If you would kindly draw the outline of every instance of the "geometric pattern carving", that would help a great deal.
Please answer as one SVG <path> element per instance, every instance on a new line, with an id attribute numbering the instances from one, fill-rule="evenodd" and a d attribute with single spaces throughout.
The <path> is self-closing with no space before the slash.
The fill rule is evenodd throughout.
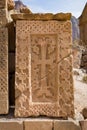
<path id="1" fill-rule="evenodd" d="M 7 15 L 6 8 L 6 0 L 0 0 L 0 114 L 7 114 L 8 112 L 8 31 L 6 27 L 7 21 L 6 13 Z"/>
<path id="2" fill-rule="evenodd" d="M 71 22 L 69 21 L 64 21 L 62 22 L 54 20 L 45 21 L 41 21 L 17 20 L 16 25 L 16 72 L 15 91 L 16 95 L 15 104 L 15 116 L 17 117 L 21 117 L 36 116 L 43 115 L 57 117 L 73 117 L 74 113 L 73 92 L 73 88 L 72 67 L 71 45 L 72 42 L 71 39 Z"/>

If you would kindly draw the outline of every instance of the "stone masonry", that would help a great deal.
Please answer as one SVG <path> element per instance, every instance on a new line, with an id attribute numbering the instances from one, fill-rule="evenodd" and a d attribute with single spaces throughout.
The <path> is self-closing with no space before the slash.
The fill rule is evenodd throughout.
<path id="1" fill-rule="evenodd" d="M 72 62 L 71 47 L 72 43 L 71 34 L 72 34 L 71 29 L 71 21 L 70 23 L 71 14 L 64 14 L 60 13 L 62 14 L 55 14 L 57 15 L 49 14 L 16 14 L 12 15 L 12 17 L 16 23 L 16 64 L 15 91 L 16 95 L 15 100 L 15 116 L 18 117 L 22 117 L 35 116 L 44 115 L 52 117 L 73 117 L 74 115 L 74 110 L 73 89 L 72 67 Z"/>
<path id="2" fill-rule="evenodd" d="M 80 17 L 79 16 L 79 21 L 80 35 L 80 39 L 82 42 L 82 43 L 83 46 L 87 46 L 87 2 Z"/>
<path id="3" fill-rule="evenodd" d="M 7 0 L 8 7 L 8 11 L 9 10 L 15 9 L 14 8 L 15 5 L 14 0 Z"/>
<path id="4" fill-rule="evenodd" d="M 87 73 L 87 2 L 80 17 L 79 18 L 79 23 L 80 33 L 80 37 L 81 43 L 84 47 L 85 49 L 82 54 L 81 64 L 81 68 L 85 69 Z"/>
<path id="5" fill-rule="evenodd" d="M 86 74 L 87 72 L 87 49 L 82 52 L 81 63 L 80 67 L 86 70 Z"/>
<path id="6" fill-rule="evenodd" d="M 5 0 L 0 0 L 0 114 L 7 114 L 8 112 L 8 31 L 6 27 L 7 21 L 7 1 Z"/>
<path id="7" fill-rule="evenodd" d="M 13 119 L 9 120 L 11 119 L 1 119 L 0 117 L 0 130 L 87 130 L 87 120 L 84 120 L 83 122 L 83 120 L 79 122 L 80 121 L 70 120 L 63 120 L 47 119 L 43 119 L 41 118 L 37 119 L 39 118 L 33 119 L 28 119 L 30 118 L 26 119 L 22 118 L 24 119 L 16 119 L 18 120 Z"/>

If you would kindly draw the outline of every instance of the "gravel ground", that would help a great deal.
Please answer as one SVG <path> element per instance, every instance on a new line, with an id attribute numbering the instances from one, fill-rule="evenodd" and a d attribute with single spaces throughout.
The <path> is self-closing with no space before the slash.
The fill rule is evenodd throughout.
<path id="1" fill-rule="evenodd" d="M 82 109 L 85 107 L 87 107 L 87 84 L 86 84 L 81 81 L 81 76 L 79 79 L 79 76 L 74 76 L 74 98 L 75 102 L 74 100 L 75 106 L 75 110 L 77 113 L 81 113 Z"/>

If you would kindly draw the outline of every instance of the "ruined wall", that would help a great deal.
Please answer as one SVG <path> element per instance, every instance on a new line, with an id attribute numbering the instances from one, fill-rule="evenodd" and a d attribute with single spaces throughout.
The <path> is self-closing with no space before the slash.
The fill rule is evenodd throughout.
<path id="1" fill-rule="evenodd" d="M 87 74 L 87 50 L 85 50 L 82 52 L 81 65 L 80 64 L 81 68 L 85 69 Z"/>
<path id="2" fill-rule="evenodd" d="M 79 20 L 80 34 L 80 39 L 83 43 L 84 46 L 87 45 L 87 35 L 86 37 L 87 31 L 87 2 L 86 4 L 80 17 L 79 16 Z"/>
<path id="3" fill-rule="evenodd" d="M 15 9 L 14 8 L 15 5 L 14 0 L 7 0 L 8 7 L 8 11 L 9 10 Z"/>
<path id="4" fill-rule="evenodd" d="M 15 94 L 16 92 L 15 112 L 15 116 L 17 117 L 21 117 L 36 116 L 43 115 L 57 117 L 73 117 L 74 113 L 73 92 L 73 85 L 72 70 L 72 66 L 71 45 L 72 45 L 71 34 L 72 34 L 71 29 L 70 14 L 68 18 L 66 14 L 56 14 L 58 15 L 46 14 L 42 15 L 36 14 L 30 14 L 32 15 L 27 14 L 21 15 L 22 14 L 18 15 L 13 15 L 13 19 L 16 20 L 16 71 Z M 23 20 L 18 20 L 18 19 L 22 19 Z"/>
<path id="5" fill-rule="evenodd" d="M 73 57 L 73 66 L 74 68 L 78 68 L 79 70 L 81 63 L 82 51 L 82 49 L 78 46 L 73 45 L 72 51 Z"/>
<path id="6" fill-rule="evenodd" d="M 87 73 L 87 2 L 86 4 L 82 13 L 82 14 L 79 19 L 80 35 L 81 44 L 84 46 L 85 50 L 83 52 L 81 60 L 81 68 L 85 69 Z"/>
<path id="7" fill-rule="evenodd" d="M 6 26 L 7 22 L 7 1 L 5 0 L 0 0 L 0 114 L 4 114 L 8 113 L 8 31 Z"/>
<path id="8" fill-rule="evenodd" d="M 87 47 L 87 35 L 86 37 L 87 31 L 87 22 L 85 23 L 80 24 L 80 39 L 82 43 L 82 45 Z M 87 16 L 86 15 L 86 17 L 87 17 Z"/>

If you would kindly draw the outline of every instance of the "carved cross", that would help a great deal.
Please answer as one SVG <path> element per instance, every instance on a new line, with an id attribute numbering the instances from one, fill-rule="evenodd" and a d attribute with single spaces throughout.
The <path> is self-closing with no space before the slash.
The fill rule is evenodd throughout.
<path id="1" fill-rule="evenodd" d="M 47 42 L 45 38 L 43 38 L 39 40 L 38 43 L 41 47 L 41 59 L 38 59 L 37 64 L 37 65 L 41 65 L 41 80 L 40 78 L 41 82 L 40 80 L 41 84 L 41 88 L 39 92 L 39 95 L 43 94 L 41 95 L 45 96 L 43 97 L 44 99 L 46 95 L 51 96 L 50 93 L 51 92 L 48 92 L 47 88 L 51 87 L 49 86 L 47 86 L 47 76 L 48 74 L 46 72 L 46 65 L 51 65 L 53 61 L 51 59 L 47 59 L 47 45 L 50 44 L 47 39 Z"/>
<path id="2" fill-rule="evenodd" d="M 45 37 L 41 36 L 43 37 L 37 37 L 39 38 L 35 39 L 35 43 L 37 47 L 35 49 L 35 46 L 33 46 L 33 51 L 34 55 L 37 55 L 35 59 L 35 56 L 32 61 L 33 64 L 35 64 L 35 66 L 40 66 L 40 71 L 38 80 L 39 84 L 37 82 L 35 87 L 34 89 L 36 90 L 36 94 L 37 96 L 35 97 L 40 97 L 38 98 L 42 101 L 48 101 L 53 97 L 54 97 L 52 90 L 53 90 L 52 86 L 53 85 L 49 83 L 51 82 L 50 80 L 50 76 L 51 76 L 53 75 L 48 73 L 50 73 L 48 69 L 47 71 L 47 65 L 50 66 L 52 66 L 54 61 L 54 59 L 49 57 L 48 48 L 50 48 L 50 46 L 53 47 L 52 45 L 52 41 L 49 37 Z M 40 49 L 37 49 L 38 48 Z M 37 52 L 39 53 L 36 53 Z M 36 67 L 35 68 L 36 70 Z"/>

